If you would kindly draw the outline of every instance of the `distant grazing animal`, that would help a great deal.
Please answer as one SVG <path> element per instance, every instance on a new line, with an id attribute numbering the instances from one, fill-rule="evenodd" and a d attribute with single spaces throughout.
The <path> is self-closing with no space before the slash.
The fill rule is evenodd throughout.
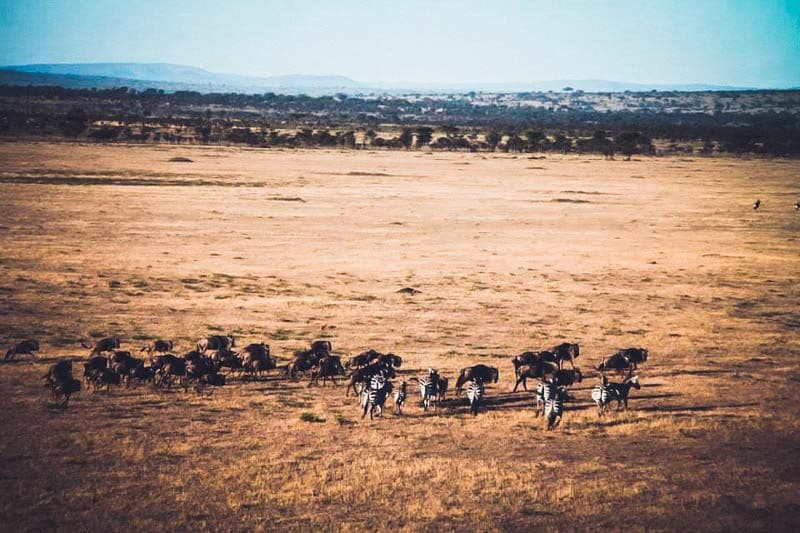
<path id="1" fill-rule="evenodd" d="M 637 369 L 637 365 L 646 362 L 648 358 L 648 350 L 640 347 L 641 348 L 628 348 L 619 350 L 618 353 L 627 359 L 635 371 Z"/>
<path id="2" fill-rule="evenodd" d="M 436 409 L 436 401 L 438 398 L 439 374 L 437 369 L 428 369 L 427 375 L 417 378 L 423 410 L 426 411 L 430 407 L 431 401 Z"/>
<path id="3" fill-rule="evenodd" d="M 167 354 L 156 357 L 151 366 L 155 375 L 155 384 L 159 386 L 170 385 L 177 379 L 181 381 L 186 389 L 187 386 L 186 381 L 186 370 L 187 360 L 171 354 Z"/>
<path id="4" fill-rule="evenodd" d="M 140 349 L 140 352 L 146 352 L 151 358 L 154 353 L 163 353 L 172 352 L 174 345 L 173 341 L 167 340 L 158 339 Z"/>
<path id="5" fill-rule="evenodd" d="M 438 389 L 437 402 L 441 402 L 445 400 L 448 387 L 449 380 L 445 377 L 440 375 L 439 378 Z"/>
<path id="6" fill-rule="evenodd" d="M 44 386 L 50 388 L 51 393 L 55 401 L 63 397 L 62 407 L 66 407 L 71 395 L 80 391 L 80 382 L 72 377 L 72 361 L 68 359 L 64 359 L 50 366 L 47 373 L 41 377 L 45 380 Z"/>
<path id="7" fill-rule="evenodd" d="M 346 397 L 349 393 L 351 388 L 357 396 L 359 392 L 357 385 L 364 387 L 368 385 L 372 377 L 376 375 L 380 375 L 386 379 L 394 378 L 396 374 L 393 367 L 384 365 L 380 362 L 375 362 L 363 367 L 355 370 L 351 375 L 350 381 L 346 389 Z"/>
<path id="8" fill-rule="evenodd" d="M 332 343 L 327 340 L 316 340 L 311 343 L 309 351 L 315 354 L 319 359 L 332 353 Z"/>
<path id="9" fill-rule="evenodd" d="M 534 352 L 532 351 L 526 351 L 519 355 L 515 356 L 512 360 L 512 364 L 514 365 L 515 371 L 518 375 L 519 368 L 524 365 L 533 365 L 543 363 L 541 362 L 557 363 L 556 357 L 554 353 L 549 351 Z"/>
<path id="10" fill-rule="evenodd" d="M 254 343 L 250 344 L 243 349 L 241 353 L 243 354 L 245 360 L 254 359 L 264 359 L 270 357 L 270 348 L 268 344 L 261 342 L 263 343 Z"/>
<path id="11" fill-rule="evenodd" d="M 106 368 L 94 374 L 90 382 L 93 387 L 93 393 L 105 386 L 106 390 L 110 390 L 111 385 L 119 385 L 121 382 L 121 376 L 112 370 L 113 369 Z"/>
<path id="12" fill-rule="evenodd" d="M 339 356 L 330 355 L 321 359 L 317 367 L 311 372 L 311 379 L 309 383 L 309 387 L 313 384 L 318 384 L 319 377 L 323 377 L 323 387 L 330 377 L 335 387 L 336 383 L 336 376 L 344 376 L 345 370 L 342 364 Z"/>
<path id="13" fill-rule="evenodd" d="M 94 379 L 94 378 L 108 368 L 108 359 L 102 356 L 93 356 L 84 365 L 84 378 L 88 386 Z"/>
<path id="14" fill-rule="evenodd" d="M 36 356 L 35 352 L 40 351 L 40 346 L 38 340 L 26 340 L 21 342 L 20 342 L 13 346 L 6 352 L 5 357 L 6 360 L 12 359 L 17 355 L 28 355 L 35 358 Z"/>
<path id="15" fill-rule="evenodd" d="M 601 417 L 608 409 L 610 402 L 616 400 L 618 410 L 623 404 L 626 411 L 628 406 L 627 402 L 631 387 L 638 389 L 641 387 L 637 375 L 629 375 L 622 383 L 611 383 L 603 376 L 601 383 L 593 388 L 591 395 L 592 399 L 598 407 L 598 413 Z"/>
<path id="16" fill-rule="evenodd" d="M 225 352 L 216 352 L 217 360 L 221 368 L 228 368 L 231 373 L 245 369 L 244 368 L 244 363 L 240 356 L 236 352 L 230 351 Z"/>
<path id="17" fill-rule="evenodd" d="M 488 366 L 483 364 L 479 364 L 462 369 L 455 386 L 455 394 L 457 398 L 463 389 L 463 386 L 469 381 L 479 378 L 482 384 L 490 382 L 496 383 L 499 378 L 499 372 L 497 368 Z"/>
<path id="18" fill-rule="evenodd" d="M 560 369 L 554 372 L 552 376 L 552 382 L 559 386 L 568 387 L 576 383 L 580 383 L 582 380 L 582 374 L 579 368 L 571 369 Z"/>
<path id="19" fill-rule="evenodd" d="M 407 396 L 407 381 L 402 381 L 399 388 L 394 391 L 394 399 L 395 413 L 402 416 L 402 412 Z"/>
<path id="20" fill-rule="evenodd" d="M 402 365 L 402 358 L 392 353 L 387 354 L 383 354 L 378 357 L 378 361 L 382 363 L 387 366 L 398 368 Z"/>
<path id="21" fill-rule="evenodd" d="M 360 368 L 365 366 L 371 363 L 378 358 L 383 355 L 382 353 L 372 349 L 371 349 L 357 355 L 350 359 L 346 365 L 347 368 Z"/>
<path id="22" fill-rule="evenodd" d="M 602 373 L 606 371 L 611 370 L 621 373 L 632 369 L 632 365 L 630 361 L 623 353 L 618 352 L 600 361 L 601 362 L 596 369 Z"/>
<path id="23" fill-rule="evenodd" d="M 477 415 L 485 392 L 483 381 L 480 377 L 472 378 L 467 385 L 466 395 L 470 405 L 470 410 L 473 416 Z"/>
<path id="24" fill-rule="evenodd" d="M 209 392 L 213 392 L 215 388 L 224 386 L 226 383 L 226 379 L 224 375 L 216 373 L 209 373 L 201 376 L 195 383 L 195 389 L 198 394 L 202 392 L 207 387 L 211 387 Z"/>
<path id="25" fill-rule="evenodd" d="M 72 361 L 69 359 L 63 359 L 49 367 L 48 372 L 41 377 L 49 383 L 56 382 L 63 382 L 72 377 Z"/>
<path id="26" fill-rule="evenodd" d="M 761 204 L 761 203 L 760 199 L 758 199 L 754 202 L 753 206 L 753 210 L 758 210 Z"/>
<path id="27" fill-rule="evenodd" d="M 186 363 L 186 377 L 188 383 L 198 382 L 205 376 L 211 374 L 217 374 L 219 370 L 219 364 L 210 358 L 206 357 L 192 360 Z"/>
<path id="28" fill-rule="evenodd" d="M 559 370 L 556 362 L 542 361 L 542 362 L 520 366 L 517 370 L 517 378 L 514 388 L 512 392 L 516 392 L 520 384 L 522 384 L 525 391 L 527 392 L 527 379 L 532 378 L 538 378 L 542 379 L 546 376 Z"/>
<path id="29" fill-rule="evenodd" d="M 580 354 L 580 349 L 578 343 L 562 343 L 546 351 L 554 354 L 556 362 L 561 369 L 564 361 L 569 361 L 573 369 L 575 368 L 574 360 L 578 358 Z"/>
<path id="30" fill-rule="evenodd" d="M 535 394 L 536 404 L 535 412 L 536 416 L 545 415 L 545 407 L 548 401 L 554 396 L 557 389 L 556 385 L 548 382 L 542 381 L 537 386 Z"/>
<path id="31" fill-rule="evenodd" d="M 592 400 L 594 401 L 598 408 L 598 416 L 603 416 L 607 409 L 610 399 L 610 395 L 608 387 L 608 379 L 602 375 L 600 384 L 596 385 L 592 390 L 591 395 Z"/>
<path id="32" fill-rule="evenodd" d="M 376 411 L 378 416 L 382 415 L 385 402 L 392 389 L 391 382 L 381 375 L 373 375 L 362 394 L 363 411 L 362 420 L 369 411 L 371 421 Z"/>
<path id="33" fill-rule="evenodd" d="M 294 358 L 285 366 L 285 374 L 293 379 L 294 379 L 298 372 L 308 372 L 318 365 L 323 356 L 319 356 L 311 351 L 305 351 L 295 352 Z"/>
<path id="34" fill-rule="evenodd" d="M 235 347 L 235 339 L 233 336 L 225 335 L 213 335 L 202 340 L 197 343 L 197 351 L 202 352 L 210 351 L 230 350 Z"/>
<path id="35" fill-rule="evenodd" d="M 91 350 L 89 357 L 102 354 L 107 352 L 111 352 L 120 348 L 120 341 L 119 337 L 108 337 L 96 341 L 92 347 L 82 342 L 81 341 L 81 346 Z"/>
<path id="36" fill-rule="evenodd" d="M 563 417 L 563 413 L 564 409 L 563 405 L 564 399 L 564 390 L 558 387 L 554 393 L 547 402 L 545 408 L 545 417 L 547 421 L 547 430 L 553 430 L 559 425 Z"/>
<path id="37" fill-rule="evenodd" d="M 795 206 L 793 206 L 796 211 L 800 210 L 800 201 L 797 202 L 793 205 Z"/>

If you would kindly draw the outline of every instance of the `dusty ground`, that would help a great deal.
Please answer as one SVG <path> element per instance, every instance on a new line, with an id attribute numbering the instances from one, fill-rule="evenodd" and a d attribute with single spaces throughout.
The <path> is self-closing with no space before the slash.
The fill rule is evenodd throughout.
<path id="1" fill-rule="evenodd" d="M 661 158 L 627 162 L 577 156 L 536 160 L 508 155 L 281 151 L 199 148 L 2 144 L 0 153 L 0 343 L 34 336 L 43 342 L 40 360 L 0 364 L 0 512 L 3 529 L 231 529 L 388 528 L 560 529 L 609 528 L 795 530 L 800 526 L 800 473 L 797 393 L 800 351 L 798 294 L 800 216 L 791 205 L 800 198 L 800 162 Z M 414 401 L 403 416 L 361 422 L 353 397 L 345 398 L 343 387 L 307 388 L 305 381 L 234 382 L 208 399 L 191 393 L 120 389 L 94 395 L 81 391 L 64 411 L 49 405 L 38 378 L 57 357 L 86 355 L 77 343 L 105 334 L 119 334 L 132 349 L 157 336 L 174 339 L 185 352 L 198 337 L 228 331 L 247 341 L 266 340 L 281 357 L 317 338 L 330 338 L 336 350 L 349 355 L 370 348 L 402 354 L 406 377 L 433 365 L 452 377 L 463 366 L 481 361 L 500 367 L 500 382 L 488 390 L 490 406 L 474 419 L 461 401 L 450 401 L 436 414 L 424 414 Z M 587 379 L 577 390 L 560 429 L 548 434 L 532 411 L 530 393 L 512 394 L 511 355 L 562 341 L 579 340 Z M 599 420 L 588 398 L 599 357 L 625 346 L 646 346 L 652 353 L 628 412 Z M 423 291 L 413 297 L 395 293 L 405 286 Z M 750 206 L 757 196 L 764 203 L 757 213 Z M 192 163 L 168 162 L 174 156 L 189 157 Z M 324 421 L 303 421 L 307 412 Z"/>

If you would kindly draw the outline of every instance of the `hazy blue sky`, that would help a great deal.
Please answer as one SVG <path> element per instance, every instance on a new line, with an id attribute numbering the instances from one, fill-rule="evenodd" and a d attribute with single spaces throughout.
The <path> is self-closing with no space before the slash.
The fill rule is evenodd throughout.
<path id="1" fill-rule="evenodd" d="M 800 0 L 736 0 L 502 1 L 295 1 L 246 0 L 236 1 L 174 0 L 0 0 L 0 64 L 59 62 L 165 62 L 194 65 L 214 71 L 252 75 L 309 74 L 341 74 L 363 81 L 464 82 L 530 81 L 556 79 L 604 79 L 651 83 L 707 83 L 758 86 L 800 85 Z"/>

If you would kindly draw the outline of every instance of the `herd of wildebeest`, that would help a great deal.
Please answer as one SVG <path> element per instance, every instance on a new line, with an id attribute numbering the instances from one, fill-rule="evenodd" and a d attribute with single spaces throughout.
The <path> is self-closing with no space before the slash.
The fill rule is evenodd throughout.
<path id="1" fill-rule="evenodd" d="M 432 368 L 394 384 L 403 361 L 400 356 L 370 349 L 343 362 L 329 340 L 314 340 L 308 349 L 294 352 L 288 363 L 279 366 L 267 343 L 252 343 L 239 350 L 234 337 L 229 335 L 212 335 L 198 342 L 194 349 L 182 355 L 174 354 L 174 342 L 158 339 L 141 348 L 137 354 L 121 349 L 120 337 L 107 337 L 82 346 L 90 351 L 83 365 L 83 379 L 88 390 L 94 392 L 120 385 L 128 387 L 149 384 L 159 389 L 176 386 L 208 394 L 223 386 L 233 377 L 260 379 L 273 370 L 295 381 L 302 375 L 309 379 L 308 387 L 331 380 L 335 386 L 337 378 L 347 380 L 345 396 L 352 390 L 359 403 L 362 418 L 382 415 L 387 399 L 393 398 L 395 414 L 402 415 L 407 398 L 409 382 L 416 382 L 422 409 L 435 408 L 446 398 L 450 380 L 437 370 Z M 527 379 L 536 380 L 534 412 L 545 417 L 547 430 L 556 428 L 564 415 L 564 403 L 570 399 L 567 389 L 584 378 L 574 361 L 581 355 L 578 343 L 563 343 L 541 351 L 526 351 L 512 358 L 516 381 L 512 392 L 517 392 L 520 385 L 527 391 Z M 591 398 L 597 406 L 599 416 L 603 416 L 615 400 L 618 408 L 626 408 L 630 388 L 640 388 L 636 367 L 647 361 L 648 351 L 643 348 L 625 348 L 603 359 L 597 367 L 600 382 L 591 390 Z M 483 364 L 462 368 L 455 381 L 454 394 L 457 399 L 465 391 L 470 413 L 477 415 L 484 401 L 486 384 L 498 382 L 499 369 Z M 53 364 L 42 378 L 57 404 L 66 407 L 71 395 L 81 390 L 83 383 L 73 376 L 73 359 L 65 358 Z M 10 360 L 19 355 L 34 355 L 41 348 L 37 340 L 24 340 L 6 351 L 5 359 Z M 619 381 L 610 382 L 607 373 L 618 375 Z"/>

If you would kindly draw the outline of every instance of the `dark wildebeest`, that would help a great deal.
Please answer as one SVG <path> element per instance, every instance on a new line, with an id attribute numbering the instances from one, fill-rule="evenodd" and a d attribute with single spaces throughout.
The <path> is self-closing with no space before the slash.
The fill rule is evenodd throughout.
<path id="1" fill-rule="evenodd" d="M 319 377 L 323 377 L 323 387 L 329 377 L 332 379 L 334 386 L 336 385 L 335 376 L 345 376 L 345 370 L 341 363 L 340 357 L 336 356 L 328 356 L 321 359 L 317 367 L 311 372 L 311 379 L 309 383 L 309 387 L 313 384 L 318 384 Z"/>
<path id="2" fill-rule="evenodd" d="M 548 351 L 554 354 L 556 362 L 561 369 L 564 361 L 569 361 L 573 370 L 575 367 L 574 360 L 578 358 L 580 354 L 579 344 L 575 343 L 563 343 L 549 349 Z"/>
<path id="3" fill-rule="evenodd" d="M 58 401 L 59 397 L 63 396 L 64 400 L 62 406 L 66 407 L 72 393 L 80 392 L 80 382 L 72 377 L 72 360 L 65 359 L 54 364 L 49 368 L 47 373 L 41 378 L 45 380 L 45 386 L 50 388 L 54 401 Z"/>
<path id="4" fill-rule="evenodd" d="M 532 378 L 538 378 L 543 379 L 546 375 L 551 374 L 557 371 L 558 367 L 556 363 L 548 361 L 543 361 L 521 366 L 517 369 L 516 383 L 512 392 L 516 392 L 520 384 L 522 384 L 525 391 L 527 392 L 527 379 Z"/>
<path id="5" fill-rule="evenodd" d="M 120 348 L 120 341 L 119 337 L 109 337 L 103 338 L 95 342 L 93 347 L 81 342 L 81 346 L 91 350 L 89 357 L 92 357 L 96 355 L 101 355 L 106 352 L 111 352 Z"/>
<path id="6" fill-rule="evenodd" d="M 555 353 L 548 351 L 542 351 L 538 352 L 530 351 L 526 351 L 521 354 L 516 356 L 512 359 L 512 363 L 515 369 L 515 373 L 518 374 L 520 367 L 524 365 L 532 365 L 539 364 L 543 362 L 548 362 L 557 363 Z"/>
<path id="7" fill-rule="evenodd" d="M 290 376 L 293 380 L 297 372 L 306 372 L 318 366 L 319 362 L 324 356 L 319 356 L 310 350 L 295 352 L 294 358 L 285 366 L 285 375 Z"/>
<path id="8" fill-rule="evenodd" d="M 197 351 L 204 353 L 209 350 L 216 351 L 227 351 L 235 347 L 235 337 L 227 335 L 212 335 L 203 340 L 199 341 L 197 344 Z"/>
<path id="9" fill-rule="evenodd" d="M 360 368 L 366 366 L 383 355 L 382 353 L 372 349 L 371 349 L 357 355 L 350 359 L 346 365 L 347 369 L 354 368 Z"/>
<path id="10" fill-rule="evenodd" d="M 185 381 L 187 360 L 171 354 L 161 355 L 156 357 L 151 366 L 156 376 L 155 383 L 160 386 L 165 384 L 169 385 L 173 382 L 175 378 L 179 378 L 183 383 L 185 389 L 187 386 Z"/>
<path id="11" fill-rule="evenodd" d="M 633 368 L 631 362 L 622 352 L 618 352 L 608 357 L 603 359 L 596 369 L 602 373 L 608 370 L 613 370 L 621 374 Z"/>
<path id="12" fill-rule="evenodd" d="M 355 386 L 359 384 L 365 387 L 369 385 L 369 381 L 373 376 L 380 375 L 386 379 L 390 379 L 394 378 L 396 374 L 393 367 L 382 363 L 378 361 L 364 367 L 357 369 L 352 373 L 349 384 L 346 389 L 346 397 L 351 387 L 357 397 L 360 392 Z"/>
<path id="13" fill-rule="evenodd" d="M 378 357 L 378 361 L 386 366 L 390 366 L 395 368 L 399 368 L 402 364 L 402 358 L 392 353 L 383 354 Z"/>
<path id="14" fill-rule="evenodd" d="M 172 351 L 174 346 L 173 341 L 167 340 L 158 339 L 143 347 L 139 352 L 146 352 L 150 358 L 155 353 L 167 353 Z"/>
<path id="15" fill-rule="evenodd" d="M 208 374 L 216 374 L 219 370 L 219 364 L 207 357 L 202 357 L 200 358 L 191 360 L 186 363 L 186 370 L 187 382 L 189 383 L 197 381 L 204 376 Z"/>
<path id="16" fill-rule="evenodd" d="M 445 400 L 449 382 L 447 377 L 440 375 L 438 381 L 437 402 L 441 402 Z"/>
<path id="17" fill-rule="evenodd" d="M 26 340 L 21 342 L 20 342 L 13 346 L 6 352 L 5 357 L 6 360 L 11 359 L 17 355 L 28 355 L 36 358 L 35 352 L 39 351 L 40 347 L 38 340 Z"/>
<path id="18" fill-rule="evenodd" d="M 93 392 L 95 392 L 104 386 L 108 392 L 110 389 L 111 385 L 119 385 L 122 379 L 121 376 L 111 369 L 107 368 L 93 373 L 90 383 L 93 387 Z"/>
<path id="19" fill-rule="evenodd" d="M 241 352 L 245 361 L 252 359 L 265 359 L 270 357 L 270 348 L 268 344 L 261 342 L 263 343 L 254 343 L 250 344 L 244 348 Z"/>
<path id="20" fill-rule="evenodd" d="M 84 378 L 86 382 L 88 386 L 96 375 L 108 368 L 108 359 L 102 356 L 93 356 L 84 365 Z"/>
<path id="21" fill-rule="evenodd" d="M 129 356 L 125 358 L 121 358 L 116 361 L 113 361 L 111 367 L 121 378 L 129 387 L 130 381 L 136 368 L 144 365 L 144 361 L 141 359 Z"/>
<path id="22" fill-rule="evenodd" d="M 632 366 L 634 370 L 637 369 L 637 365 L 646 362 L 648 358 L 648 350 L 640 347 L 641 348 L 628 348 L 619 350 L 618 353 L 620 354 L 628 360 Z"/>
<path id="23" fill-rule="evenodd" d="M 48 372 L 41 377 L 49 383 L 57 382 L 63 382 L 72 377 L 72 361 L 69 359 L 64 359 L 54 364 L 49 367 Z"/>
<path id="24" fill-rule="evenodd" d="M 473 366 L 462 369 L 455 385 L 455 396 L 458 397 L 462 391 L 464 384 L 477 378 L 483 383 L 487 383 L 491 382 L 496 383 L 499 378 L 499 372 L 497 368 L 488 366 L 483 364 L 478 364 Z"/>
<path id="25" fill-rule="evenodd" d="M 196 381 L 195 388 L 196 392 L 199 394 L 207 387 L 211 387 L 209 394 L 213 393 L 214 389 L 225 385 L 226 379 L 224 375 L 216 373 L 210 373 L 208 374 L 204 374 Z"/>
<path id="26" fill-rule="evenodd" d="M 582 380 L 582 374 L 579 368 L 572 369 L 557 369 L 552 375 L 552 383 L 557 385 L 560 387 L 569 387 L 576 383 L 580 383 Z"/>

